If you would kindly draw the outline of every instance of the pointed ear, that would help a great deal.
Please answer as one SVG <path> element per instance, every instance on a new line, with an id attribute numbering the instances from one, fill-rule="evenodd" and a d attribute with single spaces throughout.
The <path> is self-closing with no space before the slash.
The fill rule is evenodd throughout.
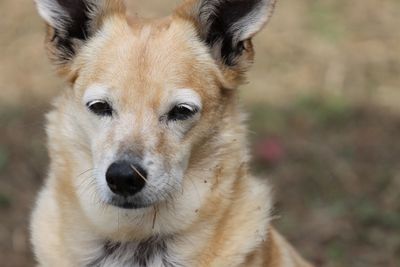
<path id="1" fill-rule="evenodd" d="M 50 57 L 54 62 L 62 68 L 69 64 L 77 53 L 81 45 L 87 41 L 95 32 L 99 30 L 105 18 L 114 14 L 125 14 L 125 8 L 121 0 L 35 0 L 39 13 L 48 25 L 47 47 L 49 51 Z"/>
<path id="2" fill-rule="evenodd" d="M 211 49 L 213 56 L 228 66 L 234 66 L 240 63 L 241 57 L 247 52 L 252 52 L 251 38 L 265 26 L 273 11 L 276 0 L 199 0 L 190 13 L 190 17 L 194 20 L 199 32 L 200 36 Z M 246 57 L 241 58 L 246 60 Z"/>

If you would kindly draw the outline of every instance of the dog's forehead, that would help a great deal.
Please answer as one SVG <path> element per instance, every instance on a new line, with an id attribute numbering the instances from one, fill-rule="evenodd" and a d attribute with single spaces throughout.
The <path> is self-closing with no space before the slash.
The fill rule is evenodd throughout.
<path id="1" fill-rule="evenodd" d="M 178 88 L 189 88 L 204 96 L 206 87 L 204 77 L 212 78 L 217 70 L 214 62 L 208 52 L 206 47 L 198 38 L 192 24 L 182 20 L 175 20 L 169 17 L 161 20 L 147 21 L 133 20 L 128 23 L 117 21 L 108 21 L 103 30 L 84 51 L 82 56 L 85 66 L 82 70 L 89 81 L 85 81 L 87 89 L 91 84 L 106 84 L 113 92 L 130 99 L 139 97 L 145 101 L 150 98 L 160 100 L 170 90 Z"/>

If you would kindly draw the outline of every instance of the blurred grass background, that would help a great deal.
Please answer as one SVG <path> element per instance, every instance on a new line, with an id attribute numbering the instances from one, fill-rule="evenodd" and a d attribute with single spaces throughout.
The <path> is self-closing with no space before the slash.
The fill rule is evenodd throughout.
<path id="1" fill-rule="evenodd" d="M 400 78 L 400 0 L 280 0 L 273 18 L 267 29 L 255 38 L 256 62 L 249 75 L 249 81 L 240 91 L 249 115 L 250 135 L 253 145 L 254 171 L 270 179 L 276 194 L 275 223 L 294 245 L 318 266 L 383 266 L 400 267 L 400 141 Z M 48 161 L 45 145 L 43 114 L 49 110 L 49 100 L 64 87 L 62 81 L 55 76 L 43 50 L 44 26 L 37 14 L 32 1 L 0 0 L 0 253 L 1 267 L 33 266 L 28 237 L 27 225 L 34 198 L 44 178 Z M 149 0 L 144 2 L 127 0 L 130 9 L 142 15 L 151 17 L 168 14 L 180 1 L 176 0 L 163 1 Z"/>

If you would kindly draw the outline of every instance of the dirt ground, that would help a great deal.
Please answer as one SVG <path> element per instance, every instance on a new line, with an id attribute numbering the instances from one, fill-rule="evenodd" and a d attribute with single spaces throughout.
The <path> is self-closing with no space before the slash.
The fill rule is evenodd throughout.
<path id="1" fill-rule="evenodd" d="M 397 140 L 400 135 L 400 32 L 397 28 L 400 23 L 400 0 L 281 0 L 269 27 L 255 39 L 257 57 L 254 68 L 249 74 L 249 82 L 241 89 L 242 97 L 249 112 L 249 137 L 252 142 L 254 159 L 254 172 L 269 179 L 274 187 L 276 203 L 273 221 L 295 246 L 318 266 L 352 266 L 356 267 L 375 266 L 400 267 L 400 145 Z M 44 113 L 50 109 L 49 100 L 63 88 L 63 81 L 55 76 L 43 49 L 44 26 L 35 11 L 33 1 L 1 0 L 0 5 L 0 226 L 0 266 L 8 267 L 33 266 L 27 227 L 35 196 L 45 176 L 48 160 L 46 152 L 44 129 Z M 127 0 L 131 10 L 149 17 L 168 13 L 178 0 L 163 1 L 149 0 L 144 2 Z"/>

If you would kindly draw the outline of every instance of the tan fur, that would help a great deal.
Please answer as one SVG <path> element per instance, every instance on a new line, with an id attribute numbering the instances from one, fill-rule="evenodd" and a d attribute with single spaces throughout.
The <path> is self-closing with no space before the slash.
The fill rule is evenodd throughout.
<path id="1" fill-rule="evenodd" d="M 172 256 L 177 257 L 184 266 L 309 266 L 270 225 L 271 195 L 268 183 L 249 174 L 246 132 L 242 114 L 238 106 L 236 89 L 243 79 L 244 72 L 251 63 L 254 54 L 250 39 L 245 42 L 245 51 L 238 66 L 231 68 L 223 66 L 210 55 L 206 46 L 198 40 L 198 33 L 191 14 L 193 3 L 189 1 L 168 18 L 154 21 L 145 21 L 138 18 L 126 19 L 119 1 L 107 1 L 114 13 L 101 18 L 102 30 L 86 45 L 82 47 L 74 60 L 60 67 L 60 73 L 70 81 L 73 89 L 66 89 L 54 103 L 54 110 L 48 116 L 49 151 L 51 160 L 49 176 L 38 200 L 32 219 L 31 230 L 35 253 L 40 266 L 79 266 L 95 252 L 97 243 L 106 240 L 124 242 L 139 241 L 155 235 L 174 236 L 173 240 L 169 243 Z M 158 203 L 153 207 L 136 210 L 124 210 L 101 203 L 94 185 L 87 181 L 95 156 L 111 149 L 130 149 L 142 155 L 150 146 L 155 154 L 171 158 L 183 147 L 190 147 L 192 152 L 181 186 L 173 200 Z M 159 125 L 158 115 L 168 96 L 177 88 L 191 88 L 201 97 L 202 105 L 201 118 L 179 142 Z M 121 139 L 121 127 L 117 126 L 99 140 L 100 131 L 82 101 L 87 88 L 94 84 L 107 84 L 112 95 L 118 102 L 120 116 L 127 118 L 127 130 Z M 128 126 L 130 120 L 135 127 Z"/>

